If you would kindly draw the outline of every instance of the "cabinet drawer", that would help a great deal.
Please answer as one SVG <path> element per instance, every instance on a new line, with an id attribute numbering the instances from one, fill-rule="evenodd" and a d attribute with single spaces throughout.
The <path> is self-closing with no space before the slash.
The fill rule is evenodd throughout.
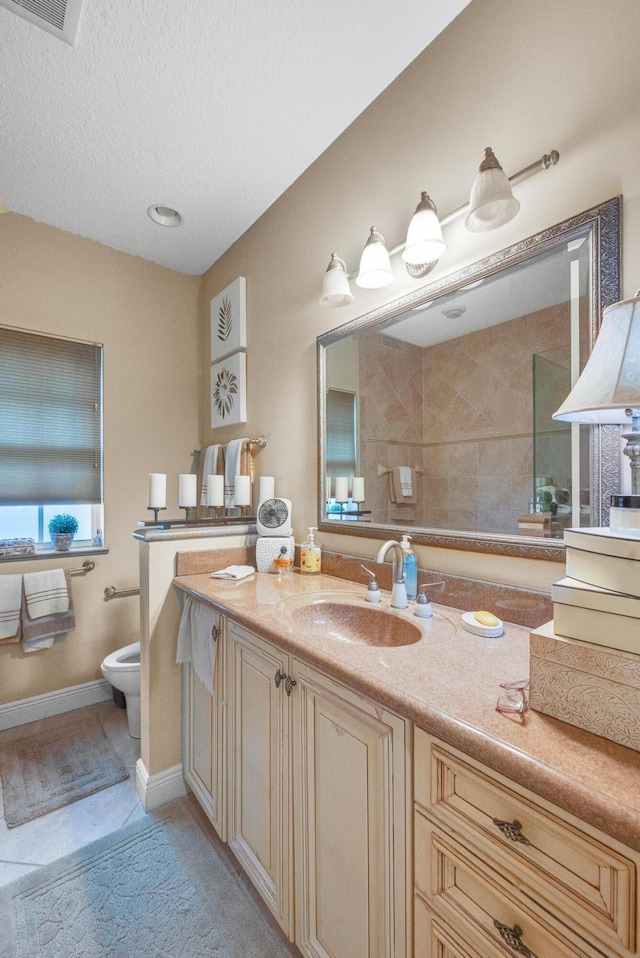
<path id="1" fill-rule="evenodd" d="M 414 958 L 504 958 L 504 951 L 489 947 L 481 954 L 461 938 L 458 929 L 454 930 L 445 923 L 442 919 L 435 915 L 420 896 L 416 894 L 415 899 L 414 940 Z"/>
<path id="2" fill-rule="evenodd" d="M 515 791 L 496 775 L 442 746 L 421 730 L 415 729 L 415 798 L 434 820 L 454 830 L 461 839 L 481 856 L 491 858 L 507 880 L 521 889 L 537 906 L 550 912 L 557 920 L 578 933 L 622 955 L 635 953 L 637 917 L 637 856 L 618 848 L 617 844 L 589 827 L 578 828 L 576 820 L 527 793 Z"/>
<path id="3" fill-rule="evenodd" d="M 502 876 L 463 845 L 431 824 L 420 811 L 415 812 L 415 878 L 416 892 L 432 904 L 434 911 L 439 915 L 482 955 L 505 955 L 512 952 L 533 958 L 578 958 L 598 954 L 591 949 L 585 951 L 558 936 L 540 916 L 532 914 L 518 897 L 518 889 L 503 882 Z"/>

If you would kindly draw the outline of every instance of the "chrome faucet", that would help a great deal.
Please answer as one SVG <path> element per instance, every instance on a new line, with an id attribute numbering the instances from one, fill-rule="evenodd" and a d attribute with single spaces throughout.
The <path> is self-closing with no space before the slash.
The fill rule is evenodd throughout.
<path id="1" fill-rule="evenodd" d="M 387 553 L 392 549 L 392 587 L 391 600 L 390 604 L 392 608 L 403 609 L 408 607 L 408 603 L 403 572 L 403 553 L 400 544 L 394 540 L 387 540 L 379 549 L 375 559 L 375 563 L 384 563 Z"/>

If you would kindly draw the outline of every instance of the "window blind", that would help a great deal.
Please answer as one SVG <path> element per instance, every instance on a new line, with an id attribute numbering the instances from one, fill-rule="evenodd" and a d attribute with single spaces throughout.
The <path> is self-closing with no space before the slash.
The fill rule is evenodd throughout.
<path id="1" fill-rule="evenodd" d="M 0 505 L 22 505 L 68 503 L 99 503 L 102 499 L 102 347 L 96 344 L 67 340 L 0 326 Z"/>
<path id="2" fill-rule="evenodd" d="M 327 475 L 332 477 L 339 476 L 353 476 L 356 472 L 356 397 L 354 393 L 330 388 L 327 392 L 326 401 L 326 457 Z"/>

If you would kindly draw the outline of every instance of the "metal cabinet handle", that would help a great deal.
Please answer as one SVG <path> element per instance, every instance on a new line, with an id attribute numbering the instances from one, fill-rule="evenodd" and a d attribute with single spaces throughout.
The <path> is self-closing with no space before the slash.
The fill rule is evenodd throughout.
<path id="1" fill-rule="evenodd" d="M 521 942 L 521 937 L 524 931 L 517 925 L 510 927 L 499 922 L 498 920 L 494 919 L 493 923 L 498 932 L 505 943 L 509 948 L 518 954 L 525 956 L 525 958 L 536 958 L 531 950 Z"/>
<path id="2" fill-rule="evenodd" d="M 287 696 L 291 695 L 292 688 L 297 684 L 296 680 L 292 679 L 288 674 L 285 681 L 285 689 Z"/>
<path id="3" fill-rule="evenodd" d="M 279 666 L 274 677 L 274 681 L 277 689 L 283 680 L 287 678 L 286 673 L 280 671 Z"/>
<path id="4" fill-rule="evenodd" d="M 493 818 L 492 821 L 502 833 L 506 837 L 515 842 L 521 843 L 529 845 L 530 842 L 522 832 L 522 826 L 520 822 L 516 820 L 509 822 Z"/>

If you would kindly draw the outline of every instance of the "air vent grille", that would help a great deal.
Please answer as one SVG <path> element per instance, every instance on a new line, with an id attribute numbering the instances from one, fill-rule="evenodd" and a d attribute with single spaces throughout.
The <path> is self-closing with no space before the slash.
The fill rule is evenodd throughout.
<path id="1" fill-rule="evenodd" d="M 0 5 L 71 45 L 75 45 L 82 0 L 0 0 Z"/>

